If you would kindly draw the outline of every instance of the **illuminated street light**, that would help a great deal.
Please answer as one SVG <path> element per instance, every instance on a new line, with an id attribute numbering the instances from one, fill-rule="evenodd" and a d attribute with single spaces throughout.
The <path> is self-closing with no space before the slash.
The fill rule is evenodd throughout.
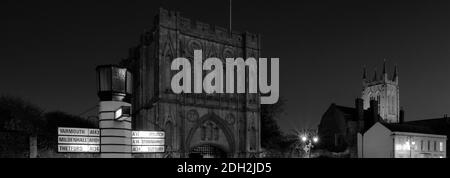
<path id="1" fill-rule="evenodd" d="M 303 142 L 306 142 L 307 141 L 307 137 L 306 136 L 302 136 L 301 138 Z"/>
<path id="2" fill-rule="evenodd" d="M 317 143 L 318 141 L 318 137 L 314 137 L 313 140 L 314 143 Z"/>
<path id="3" fill-rule="evenodd" d="M 310 131 L 305 131 L 301 133 L 299 132 L 297 132 L 299 141 L 299 147 L 297 148 L 302 148 L 303 150 L 306 154 L 309 159 L 311 156 L 311 151 L 312 149 L 319 140 L 318 136 Z"/>

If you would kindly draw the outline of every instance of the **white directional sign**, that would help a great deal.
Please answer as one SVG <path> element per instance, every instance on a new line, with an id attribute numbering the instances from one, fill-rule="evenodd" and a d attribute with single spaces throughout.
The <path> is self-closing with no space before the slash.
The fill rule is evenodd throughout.
<path id="1" fill-rule="evenodd" d="M 97 144 L 97 145 L 100 144 L 100 138 L 98 137 L 89 137 L 71 136 L 58 136 L 58 143 L 63 144 Z"/>
<path id="2" fill-rule="evenodd" d="M 100 152 L 100 129 L 80 128 L 58 127 L 58 152 L 70 152 L 74 153 L 91 152 Z M 132 153 L 160 153 L 165 152 L 165 132 L 161 131 L 132 131 Z"/>
<path id="3" fill-rule="evenodd" d="M 137 138 L 133 138 L 132 141 L 132 145 L 147 145 L 151 146 L 156 145 L 163 145 L 165 144 L 165 140 L 163 139 L 145 139 Z"/>
<path id="4" fill-rule="evenodd" d="M 81 128 L 77 128 L 59 127 L 58 130 L 58 152 L 72 152 L 76 153 L 87 152 L 100 152 L 100 129 Z"/>
<path id="5" fill-rule="evenodd" d="M 58 145 L 58 152 L 99 152 L 100 150 L 100 146 L 98 145 Z"/>
<path id="6" fill-rule="evenodd" d="M 132 152 L 137 153 L 161 153 L 165 151 L 165 146 L 132 146 Z"/>
<path id="7" fill-rule="evenodd" d="M 132 152 L 135 153 L 160 153 L 165 151 L 165 132 L 161 131 L 133 131 L 132 134 Z"/>
<path id="8" fill-rule="evenodd" d="M 132 133 L 132 137 L 135 138 L 164 138 L 165 136 L 165 132 L 161 131 L 133 131 Z"/>
<path id="9" fill-rule="evenodd" d="M 100 136 L 100 130 L 98 129 L 79 128 L 72 128 L 62 127 L 58 127 L 58 135 L 62 135 L 79 136 Z"/>

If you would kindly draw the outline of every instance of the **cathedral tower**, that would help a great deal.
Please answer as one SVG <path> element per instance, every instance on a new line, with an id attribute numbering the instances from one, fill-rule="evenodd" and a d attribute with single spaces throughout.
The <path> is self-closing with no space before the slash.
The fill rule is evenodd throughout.
<path id="1" fill-rule="evenodd" d="M 378 104 L 378 112 L 381 117 L 385 122 L 392 123 L 399 123 L 400 113 L 399 94 L 398 75 L 398 71 L 397 66 L 395 66 L 394 73 L 390 80 L 386 71 L 386 61 L 384 61 L 382 74 L 378 77 L 376 70 L 375 70 L 373 78 L 371 79 L 368 78 L 365 67 L 363 73 L 363 81 L 362 98 L 364 101 L 364 109 L 368 109 L 370 106 L 370 100 L 376 100 Z"/>

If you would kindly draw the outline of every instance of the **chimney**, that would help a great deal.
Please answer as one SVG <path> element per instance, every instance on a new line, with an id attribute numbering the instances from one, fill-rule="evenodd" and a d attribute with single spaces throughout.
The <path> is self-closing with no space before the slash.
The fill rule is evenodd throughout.
<path id="1" fill-rule="evenodd" d="M 450 124 L 450 119 L 447 114 L 444 114 L 444 118 L 443 119 L 447 122 L 445 123 Z"/>
<path id="2" fill-rule="evenodd" d="M 357 113 L 357 120 L 361 120 L 365 119 L 363 117 L 364 112 L 363 103 L 363 99 L 359 98 L 358 97 L 355 101 L 355 106 Z"/>
<path id="3" fill-rule="evenodd" d="M 370 100 L 370 111 L 371 113 L 370 118 L 367 118 L 368 124 L 367 122 L 366 128 L 368 128 L 372 126 L 377 122 L 379 121 L 378 116 L 378 102 L 375 100 Z"/>
<path id="4" fill-rule="evenodd" d="M 404 116 L 405 116 L 403 108 L 401 108 L 400 111 L 399 119 L 399 123 L 404 123 Z"/>
<path id="5" fill-rule="evenodd" d="M 363 132 L 364 130 L 364 112 L 363 103 L 363 99 L 359 98 L 358 97 L 355 101 L 356 118 L 358 122 L 358 130 L 359 132 Z"/>

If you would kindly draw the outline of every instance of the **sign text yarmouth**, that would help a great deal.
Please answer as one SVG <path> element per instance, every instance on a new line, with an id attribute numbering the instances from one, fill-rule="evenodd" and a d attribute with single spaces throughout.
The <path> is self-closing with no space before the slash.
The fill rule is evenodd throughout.
<path id="1" fill-rule="evenodd" d="M 100 152 L 100 129 L 80 128 L 76 128 L 58 127 L 58 152 L 72 152 L 76 153 L 89 152 L 94 152 L 92 153 Z"/>

